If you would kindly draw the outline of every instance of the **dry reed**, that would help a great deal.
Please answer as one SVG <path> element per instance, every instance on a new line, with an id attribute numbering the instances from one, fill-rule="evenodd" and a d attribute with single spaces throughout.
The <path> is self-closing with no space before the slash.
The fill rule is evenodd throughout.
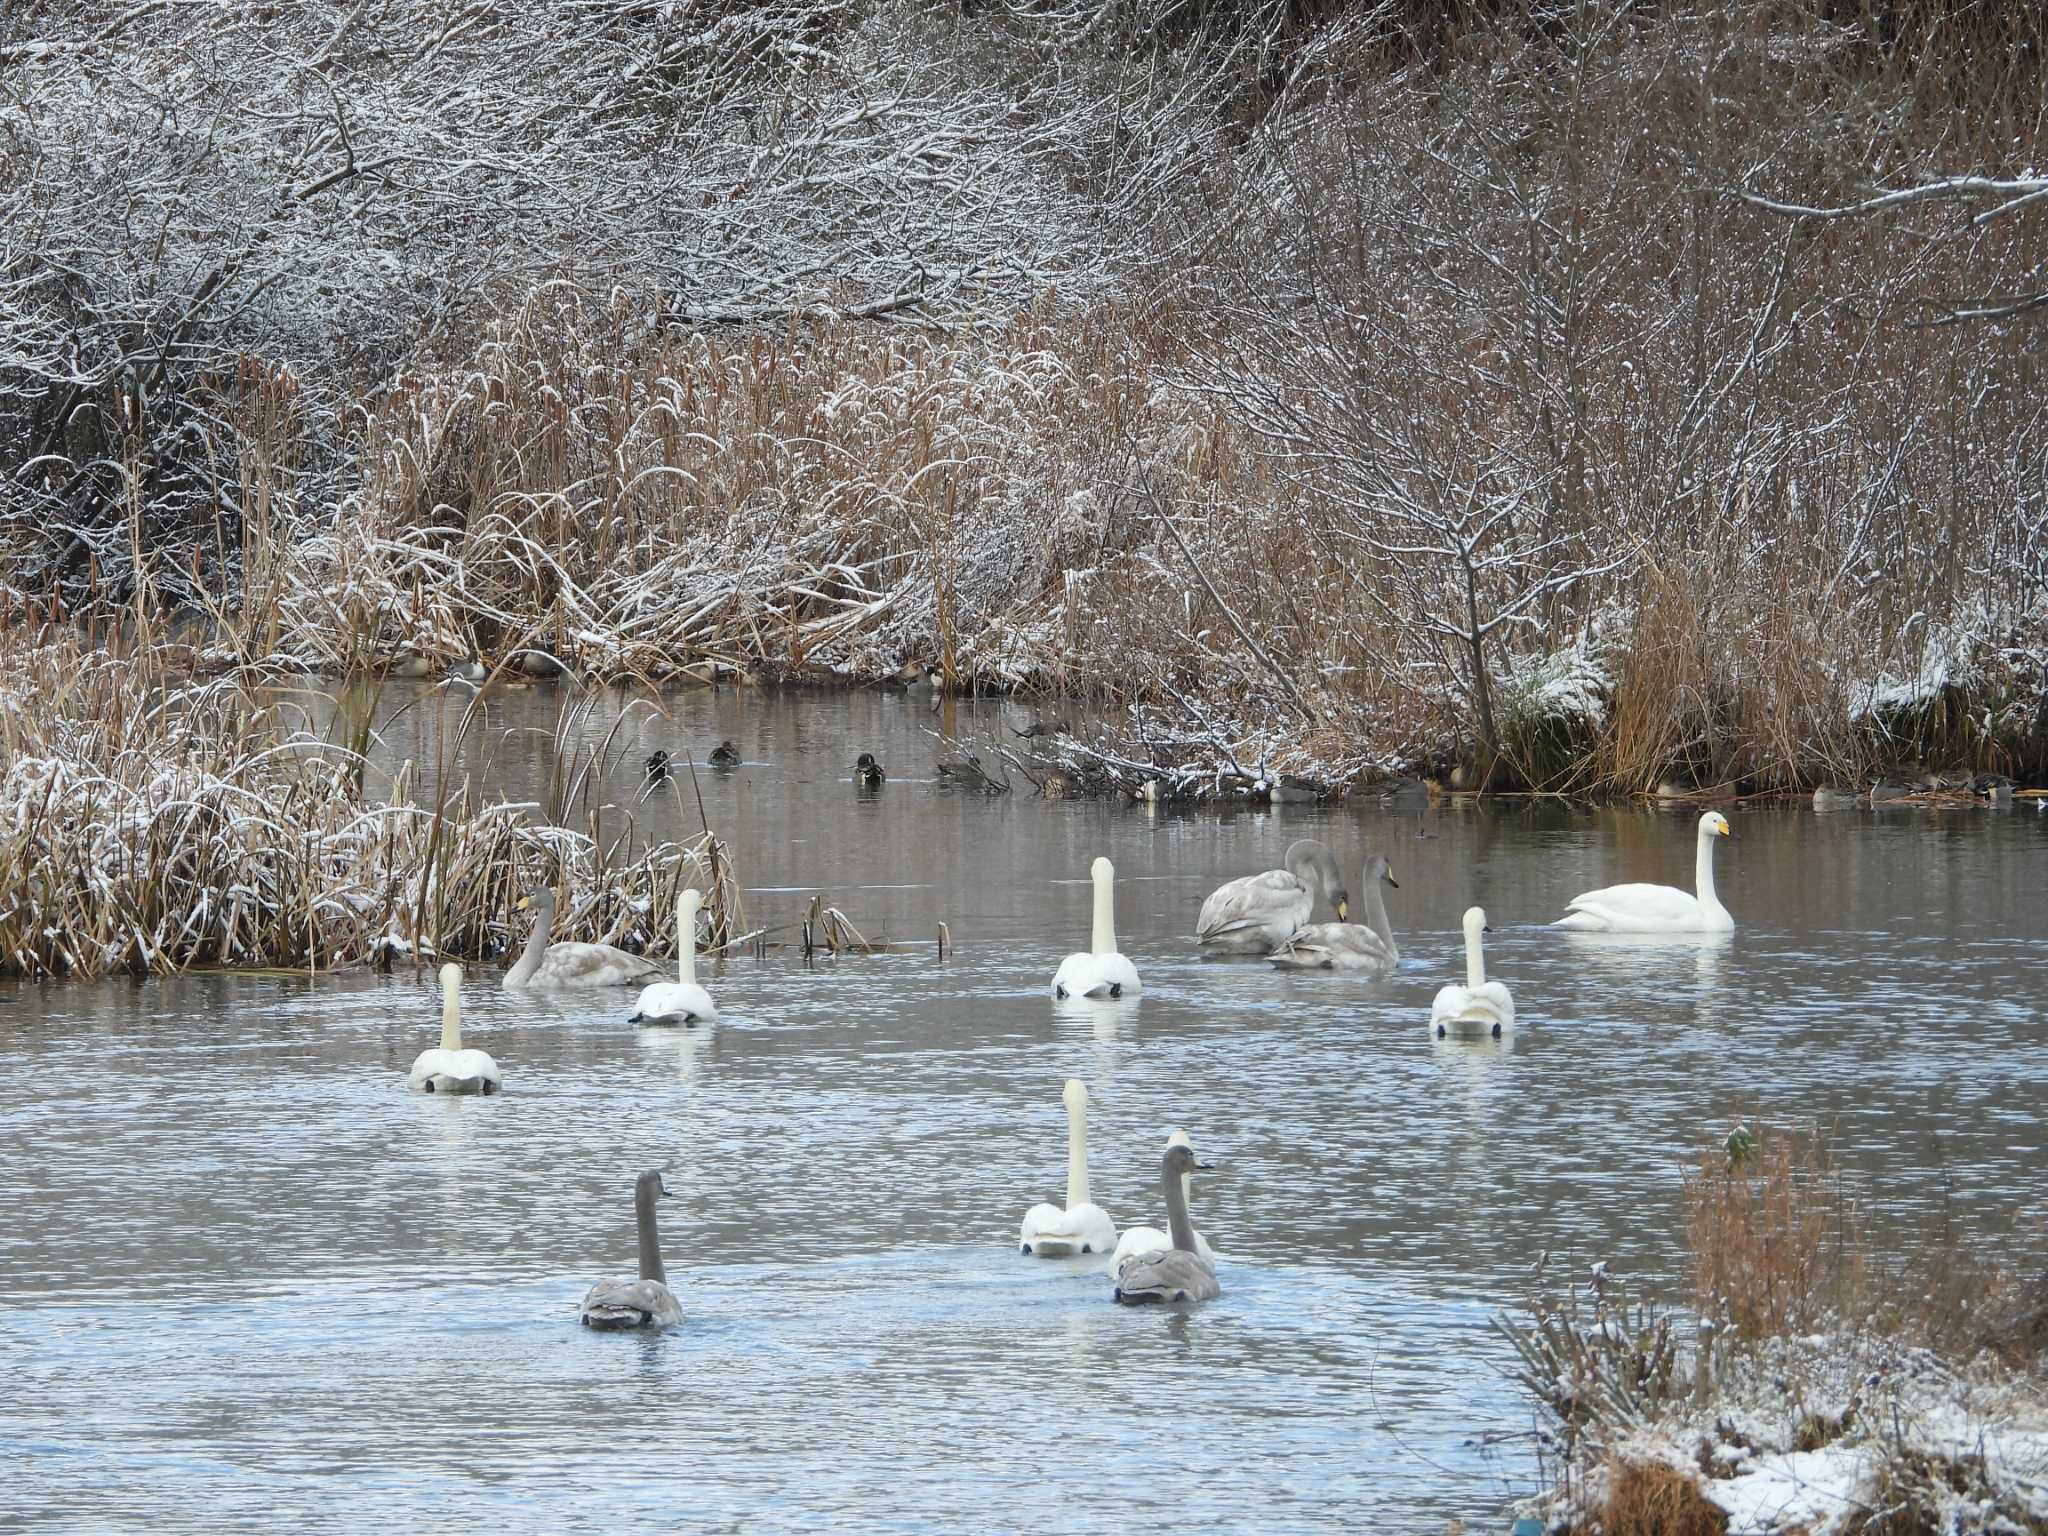
<path id="1" fill-rule="evenodd" d="M 1683 1173 L 1688 1235 L 1700 1314 L 1750 1340 L 1808 1331 L 1826 1324 L 1861 1320 L 1867 1298 L 1862 1247 L 1851 1207 L 1819 1142 L 1811 1139 L 1797 1152 L 1790 1136 L 1769 1132 L 1753 1142 L 1738 1132 L 1734 1150 L 1719 1148 L 1702 1153 Z"/>
<path id="2" fill-rule="evenodd" d="M 727 853 L 714 836 L 637 848 L 630 833 L 605 840 L 588 805 L 589 776 L 566 768 L 555 820 L 447 790 L 435 807 L 412 804 L 409 769 L 384 803 L 363 798 L 361 753 L 288 729 L 275 702 L 226 680 L 194 685 L 168 669 L 160 650 L 126 648 L 120 657 L 70 638 L 5 646 L 7 687 L 0 690 L 0 974 L 92 976 L 110 971 L 171 972 L 204 965 L 319 969 L 405 957 L 487 959 L 510 946 L 513 900 L 541 882 L 561 892 L 557 937 L 608 942 L 651 954 L 673 953 L 675 895 L 685 879 L 705 891 L 714 944 L 728 941 L 745 921 Z"/>

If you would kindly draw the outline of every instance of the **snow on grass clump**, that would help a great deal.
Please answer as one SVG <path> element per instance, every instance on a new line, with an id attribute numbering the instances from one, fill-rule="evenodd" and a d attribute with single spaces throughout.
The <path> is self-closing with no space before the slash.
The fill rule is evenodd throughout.
<path id="1" fill-rule="evenodd" d="M 1590 624 L 1565 647 L 1533 656 L 1509 656 L 1500 671 L 1500 692 L 1504 717 L 1563 723 L 1587 733 L 1598 731 L 1607 721 L 1615 686 L 1610 639 L 1606 626 Z"/>
<path id="2" fill-rule="evenodd" d="M 1983 632 L 1975 624 L 1928 625 L 1911 663 L 1895 668 L 1887 666 L 1873 677 L 1851 681 L 1848 687 L 1849 715 L 1852 722 L 1883 721 L 1935 704 L 1949 689 L 1967 689 L 1982 679 L 1979 658 L 1983 644 Z"/>
<path id="3" fill-rule="evenodd" d="M 1899 1529 L 1959 1531 L 2039 1531 L 2048 1520 L 2048 1394 L 2039 1378 L 2009 1374 L 1986 1358 L 1966 1366 L 1954 1366 L 1928 1350 L 1863 1335 L 1809 1335 L 1716 1353 L 1708 1399 L 1678 1404 L 1674 1413 L 1625 1429 L 1602 1448 L 1607 1475 L 1593 1476 L 1551 1513 L 1576 1527 L 1597 1516 L 1614 1468 L 1655 1463 L 1691 1475 L 1699 1495 L 1726 1515 L 1729 1536 L 1841 1536 L 1869 1529 L 1887 1510 Z"/>

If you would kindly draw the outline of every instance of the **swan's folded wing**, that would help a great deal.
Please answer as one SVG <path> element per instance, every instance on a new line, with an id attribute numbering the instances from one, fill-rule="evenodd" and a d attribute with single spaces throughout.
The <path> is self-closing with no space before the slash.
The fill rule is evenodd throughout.
<path id="1" fill-rule="evenodd" d="M 1120 1301 L 1199 1301 L 1213 1298 L 1220 1293 L 1213 1266 L 1195 1253 L 1180 1248 L 1140 1254 L 1126 1265 L 1116 1279 L 1115 1298 Z"/>
<path id="2" fill-rule="evenodd" d="M 672 1291 L 661 1282 L 644 1279 L 600 1281 L 587 1294 L 579 1313 L 585 1325 L 602 1329 L 668 1325 L 681 1321 L 680 1306 Z"/>
<path id="3" fill-rule="evenodd" d="M 1216 889 L 1205 901 L 1198 920 L 1197 939 L 1206 943 L 1231 934 L 1275 924 L 1291 927 L 1305 921 L 1312 907 L 1312 896 L 1300 880 L 1289 871 L 1274 870 L 1235 879 Z"/>
<path id="4" fill-rule="evenodd" d="M 635 1023 L 696 1023 L 716 1018 L 716 1008 L 708 993 L 698 984 L 672 981 L 652 984 L 642 990 L 627 1021 Z"/>
<path id="5" fill-rule="evenodd" d="M 647 983 L 659 980 L 669 974 L 665 966 L 610 945 L 564 941 L 548 946 L 538 970 L 528 983 L 532 987 L 600 987 Z"/>
<path id="6" fill-rule="evenodd" d="M 1571 914 L 1580 914 L 1624 931 L 1633 928 L 1657 929 L 1700 925 L 1703 911 L 1696 895 L 1667 885 L 1632 883 L 1603 888 L 1576 896 L 1568 903 L 1568 916 L 1560 922 L 1571 925 Z"/>
<path id="7" fill-rule="evenodd" d="M 1319 968 L 1352 969 L 1392 968 L 1398 958 L 1372 928 L 1356 923 L 1322 923 L 1298 929 L 1267 958 L 1276 968 L 1311 969 Z"/>

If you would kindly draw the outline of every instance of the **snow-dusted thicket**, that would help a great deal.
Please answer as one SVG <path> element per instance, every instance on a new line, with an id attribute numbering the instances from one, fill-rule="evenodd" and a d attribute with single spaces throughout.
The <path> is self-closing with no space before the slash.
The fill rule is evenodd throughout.
<path id="1" fill-rule="evenodd" d="M 633 296 L 639 327 L 780 323 L 795 315 L 1011 312 L 1053 287 L 1078 300 L 1101 290 L 1162 174 L 1206 149 L 1206 133 L 1153 79 L 1109 68 L 1055 67 L 1054 30 L 1003 58 L 1011 79 L 975 53 L 1002 40 L 918 5 L 531 1 L 452 8 L 422 0 L 296 4 L 7 6 L 0 28 L 0 424 L 18 588 L 133 582 L 138 547 L 158 584 L 176 591 L 251 516 L 325 516 L 353 491 L 360 418 L 401 374 L 469 353 L 481 322 L 545 284 Z M 1167 142 L 1094 142 L 1123 128 Z"/>
<path id="2" fill-rule="evenodd" d="M 1784 5 L 1483 7 L 1434 30 L 1426 7 L 949 6 L 913 0 L 436 6 L 410 0 L 293 5 L 5 7 L 0 24 L 0 540 L 14 602 L 122 602 L 138 587 L 215 602 L 227 656 L 355 668 L 412 648 L 438 659 L 544 643 L 597 672 L 659 675 L 702 665 L 878 677 L 912 661 L 990 685 L 1085 689 L 1126 713 L 1121 759 L 1189 772 L 1473 756 L 1545 782 L 1643 787 L 1670 774 L 1783 783 L 1921 751 L 2043 771 L 2048 737 L 2032 655 L 2048 640 L 2048 407 L 2031 383 L 2044 249 L 2039 46 L 1968 8 L 1906 7 L 1889 42 Z M 1599 614 L 1606 650 L 1595 675 L 1580 646 Z"/>

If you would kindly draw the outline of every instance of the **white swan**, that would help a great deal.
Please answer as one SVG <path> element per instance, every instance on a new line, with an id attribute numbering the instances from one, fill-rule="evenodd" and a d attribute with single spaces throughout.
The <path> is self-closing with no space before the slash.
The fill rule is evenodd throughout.
<path id="1" fill-rule="evenodd" d="M 1090 868 L 1093 885 L 1093 918 L 1091 951 L 1070 953 L 1058 968 L 1051 987 L 1055 997 L 1119 997 L 1137 994 L 1143 989 L 1133 963 L 1117 952 L 1113 911 L 1114 866 L 1107 857 L 1097 857 Z"/>
<path id="2" fill-rule="evenodd" d="M 1348 916 L 1348 896 L 1330 849 L 1318 840 L 1301 839 L 1288 846 L 1282 868 L 1233 879 L 1212 892 L 1201 907 L 1196 937 L 1204 949 L 1220 953 L 1267 954 L 1282 945 L 1292 934 L 1309 923 L 1318 899 L 1332 908 L 1340 922 Z"/>
<path id="3" fill-rule="evenodd" d="M 660 1253 L 655 1214 L 656 1197 L 670 1195 L 658 1169 L 640 1173 L 635 1184 L 635 1206 L 640 1273 L 636 1280 L 603 1280 L 591 1286 L 578 1313 L 583 1326 L 604 1330 L 670 1327 L 683 1321 L 679 1300 L 666 1284 L 665 1268 Z"/>
<path id="4" fill-rule="evenodd" d="M 1344 922 L 1317 924 L 1300 929 L 1267 958 L 1278 969 L 1329 969 L 1383 976 L 1391 973 L 1399 962 L 1399 951 L 1392 934 L 1380 886 L 1400 887 L 1392 875 L 1390 860 L 1376 853 L 1367 860 L 1361 879 L 1366 922 L 1359 924 Z"/>
<path id="5" fill-rule="evenodd" d="M 1170 1234 L 1152 1226 L 1126 1228 L 1118 1240 L 1110 1266 L 1112 1277 L 1120 1280 L 1128 1266 L 1140 1256 L 1172 1249 L 1173 1243 Z M 1215 1256 L 1211 1247 L 1198 1230 L 1193 1233 L 1196 1254 L 1213 1264 Z M 1168 1146 L 1191 1147 L 1190 1138 L 1184 1130 L 1176 1129 L 1169 1134 Z M 1181 1185 L 1184 1199 L 1191 1185 L 1192 1177 L 1190 1173 L 1183 1175 Z M 1208 1166 L 1197 1162 L 1196 1168 Z"/>
<path id="6" fill-rule="evenodd" d="M 1182 1180 L 1198 1166 L 1190 1147 L 1169 1145 L 1162 1162 L 1161 1183 L 1167 1206 L 1172 1247 L 1139 1255 L 1116 1277 L 1112 1298 L 1119 1303 L 1166 1302 L 1196 1302 L 1212 1299 L 1220 1293 L 1213 1262 L 1197 1251 L 1197 1239 L 1189 1218 Z"/>
<path id="7" fill-rule="evenodd" d="M 1514 1005 L 1510 991 L 1503 983 L 1486 980 L 1481 934 L 1489 930 L 1484 910 L 1476 905 L 1467 910 L 1462 921 L 1466 945 L 1467 980 L 1464 986 L 1449 984 L 1439 990 L 1432 1005 L 1431 1026 L 1436 1037 L 1501 1038 L 1514 1029 Z"/>
<path id="8" fill-rule="evenodd" d="M 1698 822 L 1696 865 L 1696 895 L 1668 886 L 1644 883 L 1618 885 L 1580 894 L 1568 904 L 1568 914 L 1550 926 L 1580 932 L 1732 932 L 1735 922 L 1716 896 L 1713 875 L 1713 840 L 1734 835 L 1725 815 L 1711 810 L 1702 814 Z"/>
<path id="9" fill-rule="evenodd" d="M 663 976 L 663 966 L 610 945 L 578 942 L 548 943 L 556 900 L 551 889 L 544 887 L 519 900 L 515 907 L 535 911 L 534 924 L 519 959 L 502 980 L 505 991 L 525 988 L 578 989 L 649 983 Z"/>
<path id="10" fill-rule="evenodd" d="M 1044 1202 L 1027 1210 L 1020 1229 L 1020 1247 L 1025 1254 L 1048 1258 L 1112 1252 L 1117 1244 L 1117 1229 L 1105 1209 L 1091 1202 L 1086 1152 L 1086 1111 L 1089 1095 L 1080 1079 L 1069 1079 L 1062 1093 L 1069 1119 L 1069 1166 L 1065 1209 Z"/>
<path id="11" fill-rule="evenodd" d="M 419 1091 L 458 1094 L 495 1094 L 502 1086 L 501 1073 L 492 1057 L 483 1050 L 462 1048 L 459 993 L 463 972 L 459 964 L 449 963 L 442 966 L 439 973 L 443 996 L 442 1034 L 440 1047 L 422 1052 L 416 1059 L 409 1075 L 409 1086 Z"/>
<path id="12" fill-rule="evenodd" d="M 717 1019 L 717 1009 L 710 995 L 695 979 L 696 915 L 701 905 L 701 894 L 693 888 L 684 888 L 678 902 L 678 981 L 652 983 L 643 989 L 627 1022 L 641 1024 L 688 1025 Z"/>

